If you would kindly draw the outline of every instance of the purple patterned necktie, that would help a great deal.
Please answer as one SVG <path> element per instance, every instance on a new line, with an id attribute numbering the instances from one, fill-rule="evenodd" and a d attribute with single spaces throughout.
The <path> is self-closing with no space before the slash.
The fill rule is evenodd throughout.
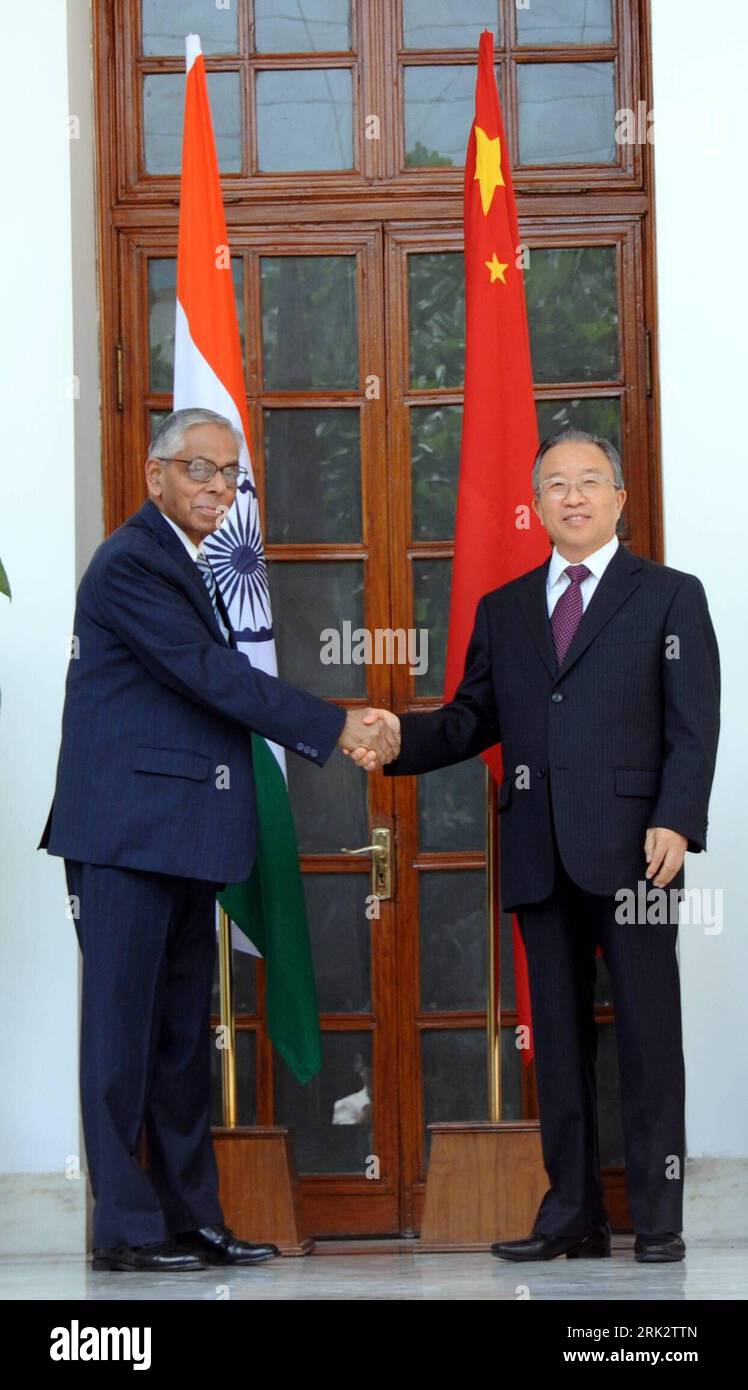
<path id="1" fill-rule="evenodd" d="M 561 666 L 581 620 L 583 612 L 583 603 L 580 584 L 592 571 L 584 564 L 567 566 L 563 572 L 569 576 L 570 582 L 556 603 L 551 616 L 551 624 L 555 648 L 559 667 Z"/>

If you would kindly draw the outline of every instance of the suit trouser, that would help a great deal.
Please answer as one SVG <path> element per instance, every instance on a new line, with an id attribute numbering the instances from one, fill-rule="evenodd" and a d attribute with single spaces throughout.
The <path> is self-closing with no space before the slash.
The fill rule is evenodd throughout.
<path id="1" fill-rule="evenodd" d="M 210 1071 L 210 1005 L 215 952 L 215 883 L 65 860 L 68 891 L 79 899 L 75 924 L 83 959 L 80 1071 L 81 1103 L 89 1173 L 95 1199 L 93 1248 L 142 1244 L 223 1220 L 209 1119 Z M 148 1170 L 142 1169 L 136 1153 L 144 1124 L 148 1142 Z"/>
<path id="2" fill-rule="evenodd" d="M 595 946 L 599 942 L 611 978 L 619 1068 L 628 1197 L 634 1230 L 641 1234 L 682 1230 L 683 1168 L 685 1153 L 685 1072 L 682 1045 L 680 985 L 676 953 L 677 923 L 624 923 L 615 921 L 616 900 L 587 893 L 568 877 L 555 844 L 556 874 L 553 892 L 545 901 L 515 909 L 527 954 L 543 1157 L 550 1184 L 538 1211 L 533 1231 L 551 1235 L 581 1233 L 606 1220 L 600 1171 L 595 1068 L 597 1032 L 594 1020 Z"/>

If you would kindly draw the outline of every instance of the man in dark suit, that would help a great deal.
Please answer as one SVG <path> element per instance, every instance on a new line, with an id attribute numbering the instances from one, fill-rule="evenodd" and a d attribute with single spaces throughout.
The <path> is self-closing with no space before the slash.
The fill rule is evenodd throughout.
<path id="1" fill-rule="evenodd" d="M 251 1264 L 278 1254 L 276 1247 L 239 1240 L 223 1222 L 209 1122 L 210 1001 L 215 949 L 215 891 L 246 879 L 256 854 L 256 814 L 251 737 L 253 731 L 323 767 L 336 745 L 347 751 L 367 742 L 380 761 L 396 753 L 399 741 L 381 720 L 364 728 L 362 711 L 344 711 L 252 666 L 235 642 L 229 620 L 201 545 L 236 499 L 241 438 L 226 417 L 196 408 L 172 413 L 157 431 L 144 469 L 150 499 L 97 549 L 79 585 L 62 723 L 62 738 L 53 803 L 39 847 L 63 858 L 83 964 L 80 1083 L 88 1166 L 94 1195 L 94 1267 L 110 1269 L 188 1270 L 215 1263 Z M 138 1163 L 137 1148 L 144 1123 L 148 1139 L 149 1169 Z"/>
<path id="2" fill-rule="evenodd" d="M 632 554 L 619 543 L 616 530 L 626 496 L 618 453 L 609 442 L 580 431 L 564 431 L 541 444 L 533 469 L 534 507 L 555 546 L 546 563 L 480 599 L 462 681 L 452 701 L 433 713 L 397 716 L 378 711 L 402 737 L 402 754 L 385 769 L 391 776 L 421 773 L 456 763 L 502 742 L 504 775 L 499 794 L 502 905 L 516 912 L 527 952 L 544 1162 L 550 1182 L 529 1238 L 494 1244 L 498 1258 L 521 1260 L 610 1253 L 610 1227 L 604 1207 L 599 1163 L 595 1082 L 594 952 L 599 941 L 610 972 L 614 997 L 629 1201 L 636 1234 L 635 1257 L 642 1262 L 681 1260 L 685 1086 L 676 941 L 685 852 L 705 850 L 708 806 L 719 730 L 719 658 L 703 587 L 697 578 Z M 361 749 L 351 757 L 371 771 L 377 754 Z"/>

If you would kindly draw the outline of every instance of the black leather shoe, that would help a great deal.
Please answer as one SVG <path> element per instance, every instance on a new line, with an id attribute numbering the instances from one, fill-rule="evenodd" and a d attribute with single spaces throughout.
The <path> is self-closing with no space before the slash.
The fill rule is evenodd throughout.
<path id="1" fill-rule="evenodd" d="M 145 1270 L 161 1272 L 198 1270 L 208 1268 L 206 1261 L 197 1254 L 190 1253 L 178 1247 L 173 1239 L 134 1246 L 121 1245 L 107 1249 L 101 1248 L 93 1250 L 93 1268 L 100 1270 Z"/>
<path id="2" fill-rule="evenodd" d="M 534 1234 L 527 1238 L 516 1240 L 497 1242 L 491 1245 L 491 1252 L 495 1257 L 515 1261 L 548 1260 L 565 1254 L 567 1258 L 586 1257 L 603 1257 L 610 1256 L 611 1227 L 608 1223 L 584 1235 L 570 1235 L 550 1236 Z"/>
<path id="3" fill-rule="evenodd" d="M 655 1262 L 672 1262 L 684 1260 L 686 1246 L 680 1234 L 672 1232 L 665 1232 L 656 1234 L 636 1235 L 634 1248 L 635 1258 L 638 1262 L 650 1263 Z"/>
<path id="4" fill-rule="evenodd" d="M 211 1264 L 252 1264 L 264 1261 L 280 1254 L 278 1247 L 272 1244 L 253 1243 L 241 1240 L 224 1223 L 178 1234 L 174 1238 L 181 1248 L 195 1252 Z"/>

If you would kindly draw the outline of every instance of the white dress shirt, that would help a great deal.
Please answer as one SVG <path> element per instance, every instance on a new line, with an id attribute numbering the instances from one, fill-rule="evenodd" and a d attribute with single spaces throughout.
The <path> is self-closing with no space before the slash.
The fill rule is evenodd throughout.
<path id="1" fill-rule="evenodd" d="M 196 562 L 199 553 L 199 549 L 190 538 L 163 510 L 161 514 L 181 540 L 192 559 Z"/>
<path id="2" fill-rule="evenodd" d="M 607 543 L 581 561 L 571 561 L 562 556 L 554 545 L 549 565 L 546 588 L 549 618 L 552 613 L 559 598 L 572 580 L 563 571 L 571 564 L 584 563 L 591 572 L 581 583 L 580 588 L 584 612 L 603 573 L 619 546 L 618 537 L 614 535 Z"/>
<path id="3" fill-rule="evenodd" d="M 199 556 L 210 565 L 208 558 L 201 547 L 196 546 L 190 538 L 172 519 L 162 511 L 162 515 L 183 543 L 187 551 L 197 566 Z M 230 635 L 223 616 L 223 612 L 219 609 L 216 595 L 218 591 L 217 581 L 213 578 L 213 591 L 208 590 L 218 625 L 226 641 L 230 643 Z"/>

